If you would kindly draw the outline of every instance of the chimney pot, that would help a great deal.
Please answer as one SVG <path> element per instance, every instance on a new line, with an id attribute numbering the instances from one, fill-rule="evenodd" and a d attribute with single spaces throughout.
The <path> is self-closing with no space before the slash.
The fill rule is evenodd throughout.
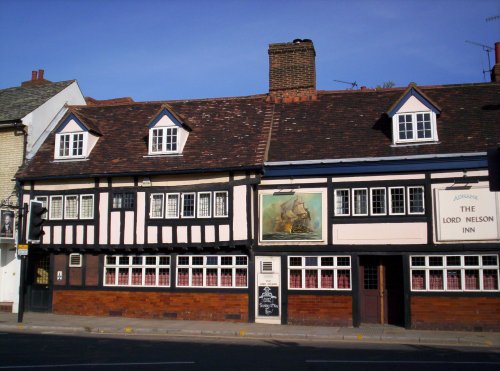
<path id="1" fill-rule="evenodd" d="M 35 70 L 32 71 L 32 76 L 31 80 L 33 81 L 37 80 L 37 71 Z"/>
<path id="2" fill-rule="evenodd" d="M 44 71 L 43 69 L 39 69 L 38 74 L 38 78 L 39 80 L 43 80 L 44 78 Z"/>

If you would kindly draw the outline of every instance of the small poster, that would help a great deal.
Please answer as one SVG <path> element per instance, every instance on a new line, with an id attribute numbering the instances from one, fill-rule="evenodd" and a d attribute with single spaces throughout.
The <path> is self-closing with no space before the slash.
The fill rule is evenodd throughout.
<path id="1" fill-rule="evenodd" d="M 258 315 L 261 316 L 271 317 L 275 317 L 279 316 L 279 287 L 259 286 L 258 291 Z"/>
<path id="2" fill-rule="evenodd" d="M 0 237 L 3 238 L 8 238 L 13 239 L 14 237 L 14 212 L 9 210 L 1 210 L 0 215 Z"/>

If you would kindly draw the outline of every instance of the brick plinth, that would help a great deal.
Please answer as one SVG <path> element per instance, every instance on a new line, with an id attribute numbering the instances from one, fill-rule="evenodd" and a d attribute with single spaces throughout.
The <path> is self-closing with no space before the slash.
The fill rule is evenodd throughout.
<path id="1" fill-rule="evenodd" d="M 352 326 L 352 297 L 347 295 L 343 296 L 327 296 L 305 295 L 289 295 L 288 300 L 288 323 L 298 325 L 317 325 L 340 326 Z"/>
<path id="2" fill-rule="evenodd" d="M 204 293 L 138 292 L 114 291 L 55 290 L 53 296 L 53 312 L 59 314 L 107 316 L 119 316 L 141 318 L 158 318 L 188 320 L 206 320 L 221 321 L 248 322 L 248 294 Z"/>
<path id="3" fill-rule="evenodd" d="M 417 329 L 450 330 L 485 331 L 500 331 L 500 297 L 411 297 L 411 327 Z"/>

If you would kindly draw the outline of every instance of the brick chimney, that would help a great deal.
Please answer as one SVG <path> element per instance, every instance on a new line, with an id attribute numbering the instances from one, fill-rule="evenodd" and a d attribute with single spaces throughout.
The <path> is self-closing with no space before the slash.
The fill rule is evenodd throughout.
<path id="1" fill-rule="evenodd" d="M 43 69 L 39 69 L 38 71 L 34 70 L 32 71 L 31 80 L 25 81 L 21 83 L 21 86 L 26 87 L 40 85 L 48 84 L 52 82 L 51 81 L 44 79 L 44 71 Z"/>
<path id="2" fill-rule="evenodd" d="M 285 103 L 294 102 L 316 100 L 317 95 L 316 90 L 315 49 L 312 41 L 308 39 L 296 39 L 292 42 L 286 43 L 269 44 L 269 94 L 268 101 L 277 103 L 281 102 Z"/>
<path id="3" fill-rule="evenodd" d="M 500 42 L 496 42 L 495 45 L 495 64 L 491 72 L 491 81 L 494 82 L 500 82 Z"/>

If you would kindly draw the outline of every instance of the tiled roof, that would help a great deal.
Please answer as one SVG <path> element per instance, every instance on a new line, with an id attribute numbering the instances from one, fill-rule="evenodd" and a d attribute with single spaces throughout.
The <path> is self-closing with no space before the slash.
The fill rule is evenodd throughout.
<path id="1" fill-rule="evenodd" d="M 40 106 L 74 82 L 76 80 L 69 80 L 67 81 L 57 82 L 53 83 L 49 82 L 38 85 L 33 84 L 33 85 L 9 88 L 0 90 L 0 121 L 11 121 L 20 119 Z"/>
<path id="2" fill-rule="evenodd" d="M 407 145 L 392 145 L 392 123 L 385 113 L 401 96 L 406 89 L 393 89 L 370 91 L 318 92 L 318 101 L 284 104 L 277 104 L 275 108 L 271 143 L 267 161 L 290 161 L 420 155 L 477 152 L 483 152 L 500 144 L 500 83 L 453 85 L 437 87 L 420 87 L 418 88 L 442 110 L 437 120 L 439 142 L 435 144 Z"/>
<path id="3" fill-rule="evenodd" d="M 87 160 L 73 161 L 53 161 L 55 134 L 51 134 L 28 165 L 18 173 L 18 177 L 27 178 L 69 176 L 134 174 L 200 171 L 214 171 L 220 169 L 240 169 L 262 165 L 269 129 L 265 127 L 265 116 L 268 106 L 265 102 L 265 96 L 256 96 L 248 98 L 238 98 L 139 103 L 105 106 L 84 106 L 72 107 L 70 111 L 76 114 L 83 122 L 90 123 L 95 130 L 102 134 Z M 191 129 L 182 155 L 148 156 L 148 124 L 166 103 Z"/>
<path id="4" fill-rule="evenodd" d="M 31 162 L 17 174 L 24 179 L 42 177 L 105 175 L 206 171 L 262 166 L 265 162 L 424 155 L 481 152 L 500 145 L 500 84 L 483 84 L 455 85 L 418 88 L 442 110 L 437 119 L 439 143 L 412 145 L 392 145 L 392 124 L 386 112 L 405 92 L 406 88 L 360 91 L 318 91 L 317 101 L 273 104 L 266 102 L 266 95 L 235 98 L 118 104 L 108 106 L 72 107 L 70 111 L 101 135 L 88 160 L 66 162 L 53 160 L 55 138 L 53 132 Z M 164 106 L 170 108 L 191 130 L 182 156 L 148 156 L 148 124 Z M 272 120 L 271 141 L 269 136 Z"/>

